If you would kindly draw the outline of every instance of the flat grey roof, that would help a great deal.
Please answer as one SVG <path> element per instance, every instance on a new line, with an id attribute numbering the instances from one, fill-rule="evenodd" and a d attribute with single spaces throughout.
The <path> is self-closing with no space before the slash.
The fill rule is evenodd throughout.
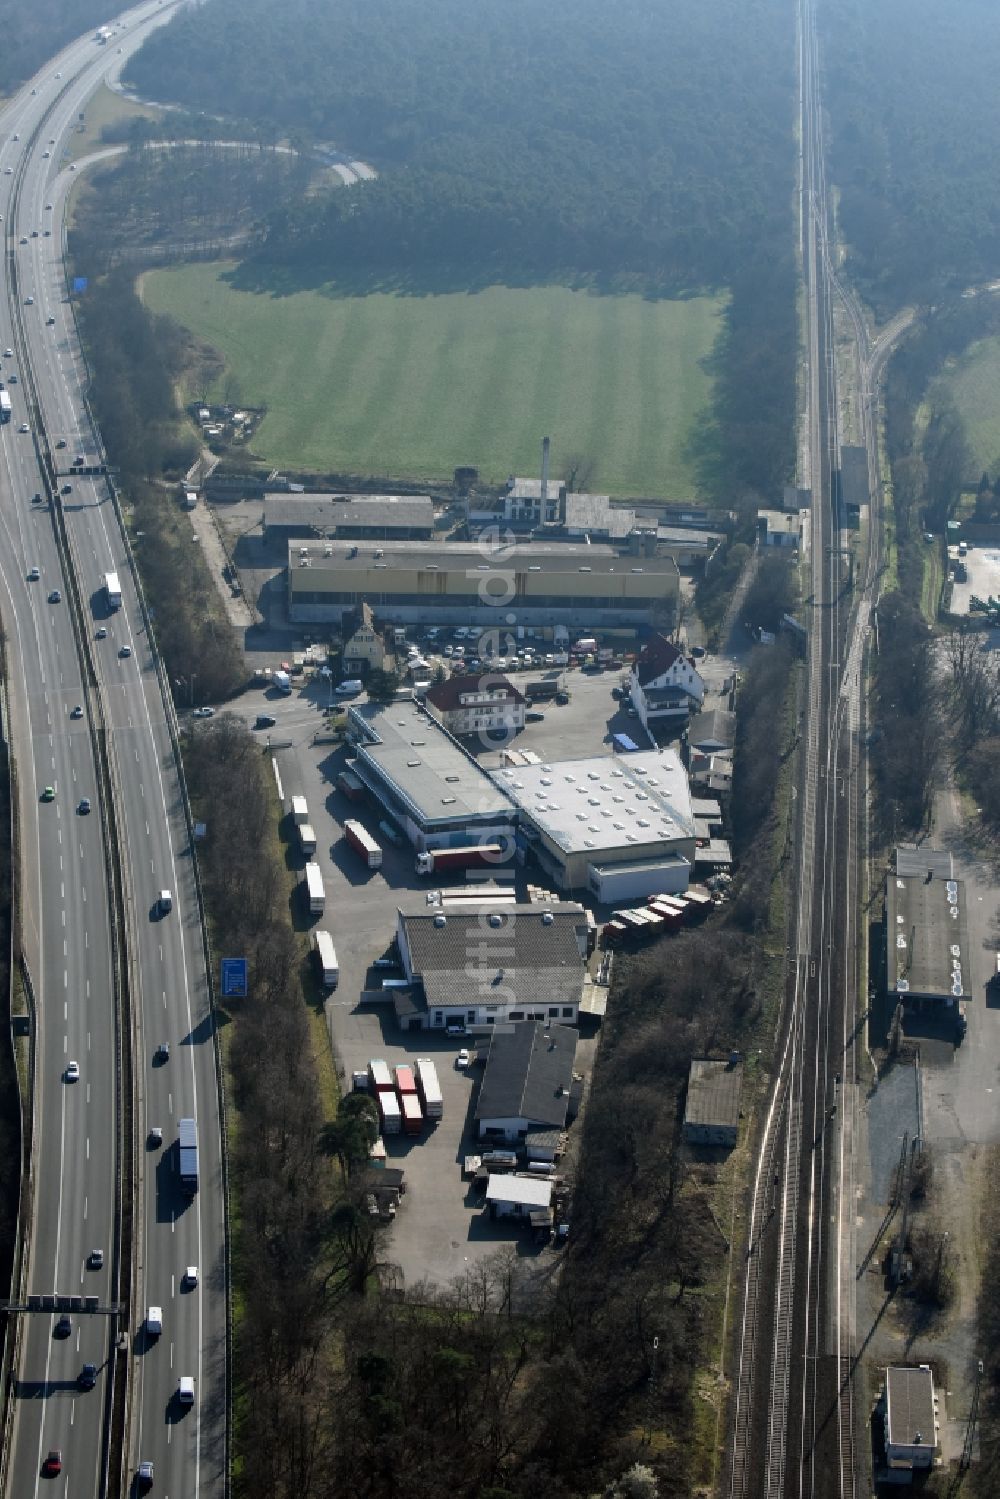
<path id="1" fill-rule="evenodd" d="M 900 845 L 895 848 L 895 867 L 897 875 L 909 877 L 923 877 L 929 874 L 944 880 L 956 879 L 954 856 L 950 852 L 934 849 L 928 846 Z"/>
<path id="2" fill-rule="evenodd" d="M 686 1124 L 709 1126 L 737 1127 L 739 1119 L 739 1104 L 742 1079 L 742 1062 L 732 1063 L 725 1059 L 694 1058 L 690 1064 L 685 1119 Z"/>
<path id="3" fill-rule="evenodd" d="M 349 711 L 350 721 L 363 737 L 356 751 L 359 769 L 370 766 L 392 784 L 395 795 L 420 825 L 453 820 L 481 821 L 514 813 L 514 804 L 440 724 L 411 701 L 398 701 L 385 706 L 369 703 L 353 705 Z"/>
<path id="4" fill-rule="evenodd" d="M 610 864 L 594 866 L 595 873 L 600 876 L 613 874 L 637 874 L 660 870 L 674 870 L 679 864 L 690 868 L 690 861 L 676 853 L 668 853 L 630 862 L 618 862 Z"/>
<path id="5" fill-rule="evenodd" d="M 432 529 L 434 524 L 434 507 L 430 496 L 356 495 L 313 493 L 266 493 L 264 497 L 264 526 L 282 526 L 311 527 L 321 532 L 332 531 L 341 526 L 391 527 Z"/>
<path id="6" fill-rule="evenodd" d="M 608 850 L 633 847 L 638 861 L 643 845 L 694 839 L 695 831 L 687 776 L 675 751 L 667 749 L 657 753 L 633 753 L 501 768 L 492 776 L 533 823 L 566 854 L 590 852 L 597 858 Z"/>
<path id="7" fill-rule="evenodd" d="M 732 853 L 729 843 L 723 839 L 712 838 L 704 845 L 695 850 L 695 863 L 717 866 L 729 866 L 732 862 Z"/>
<path id="8" fill-rule="evenodd" d="M 432 568 L 476 576 L 478 572 L 495 575 L 499 568 L 523 573 L 535 566 L 546 572 L 576 572 L 582 568 L 596 574 L 640 572 L 656 576 L 675 576 L 676 564 L 670 556 L 647 558 L 622 553 L 609 543 L 525 541 L 490 552 L 470 544 L 452 542 L 387 540 L 379 543 L 366 538 L 356 542 L 338 538 L 327 542 L 309 540 L 289 542 L 289 567 L 297 578 L 300 564 L 306 558 L 313 571 L 334 571 L 349 576 L 352 562 L 366 572 L 373 561 L 391 573 L 395 568 Z"/>
<path id="9" fill-rule="evenodd" d="M 842 494 L 845 506 L 858 508 L 869 503 L 870 498 L 869 481 L 869 463 L 867 450 L 864 446 L 844 445 L 841 449 Z"/>
<path id="10" fill-rule="evenodd" d="M 662 524 L 657 526 L 657 540 L 665 544 L 682 546 L 697 547 L 708 550 L 722 538 L 722 533 L 693 528 L 667 526 Z"/>
<path id="11" fill-rule="evenodd" d="M 971 992 L 970 952 L 965 907 L 964 882 L 934 875 L 928 880 L 926 864 L 921 875 L 888 874 L 886 881 L 886 982 L 889 993 L 954 1001 L 968 998 Z"/>
<path id="12" fill-rule="evenodd" d="M 547 1208 L 551 1203 L 553 1182 L 546 1177 L 532 1178 L 515 1176 L 506 1174 L 489 1174 L 486 1197 L 487 1202 L 495 1201 L 516 1203 L 522 1206 L 538 1208 Z"/>
<path id="13" fill-rule="evenodd" d="M 936 1447 L 933 1374 L 928 1366 L 916 1367 L 888 1367 L 886 1373 L 887 1437 L 891 1445 Z"/>

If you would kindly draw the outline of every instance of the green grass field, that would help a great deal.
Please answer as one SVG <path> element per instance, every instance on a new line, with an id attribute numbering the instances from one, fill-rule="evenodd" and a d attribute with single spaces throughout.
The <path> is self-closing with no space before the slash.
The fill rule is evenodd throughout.
<path id="1" fill-rule="evenodd" d="M 84 127 L 68 137 L 66 155 L 74 161 L 103 146 L 102 131 L 108 125 L 139 118 L 157 120 L 162 117 L 162 111 L 152 106 L 138 105 L 102 84 L 87 102 L 84 112 Z"/>
<path id="2" fill-rule="evenodd" d="M 970 470 L 975 470 L 976 478 L 983 469 L 995 470 L 1000 460 L 1000 338 L 988 338 L 973 344 L 938 381 L 953 401 L 965 422 L 972 459 Z"/>
<path id="3" fill-rule="evenodd" d="M 236 389 L 240 403 L 269 409 L 252 446 L 260 459 L 283 468 L 384 476 L 421 482 L 447 481 L 458 464 L 474 465 L 488 483 L 538 469 L 541 436 L 551 435 L 555 475 L 575 456 L 593 462 L 586 486 L 619 495 L 689 497 L 693 487 L 684 445 L 708 398 L 710 383 L 700 364 L 714 346 L 724 302 L 720 297 L 656 302 L 636 295 L 602 296 L 556 287 L 521 290 L 497 286 L 471 294 L 337 296 L 323 290 L 278 297 L 234 290 L 224 278 L 227 267 L 201 264 L 146 274 L 143 296 L 151 310 L 171 315 L 220 352 L 228 366 L 214 393 Z"/>

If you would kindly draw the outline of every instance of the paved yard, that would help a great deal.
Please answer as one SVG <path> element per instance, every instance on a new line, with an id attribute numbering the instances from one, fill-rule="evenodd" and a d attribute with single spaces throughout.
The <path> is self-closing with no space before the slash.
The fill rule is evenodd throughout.
<path id="1" fill-rule="evenodd" d="M 368 871 L 342 837 L 342 821 L 353 814 L 373 826 L 372 810 L 353 806 L 334 786 L 347 751 L 310 743 L 318 712 L 301 703 L 288 708 L 272 738 L 295 740 L 274 751 L 284 795 L 305 794 L 318 843 L 317 854 L 327 884 L 326 914 L 312 923 L 330 930 L 338 953 L 341 982 L 325 1008 L 340 1075 L 349 1083 L 351 1071 L 363 1069 L 372 1057 L 382 1057 L 391 1065 L 426 1055 L 436 1062 L 444 1099 L 444 1118 L 420 1137 L 388 1137 L 389 1164 L 405 1168 L 407 1188 L 397 1219 L 388 1232 L 387 1255 L 400 1266 L 407 1284 L 426 1278 L 443 1284 L 504 1244 L 514 1244 L 524 1256 L 539 1256 L 523 1231 L 493 1223 L 469 1197 L 461 1172 L 462 1157 L 472 1149 L 470 1126 L 474 1089 L 482 1072 L 481 1066 L 466 1074 L 455 1069 L 454 1060 L 464 1041 L 424 1032 L 411 1035 L 397 1030 L 390 1006 L 360 1006 L 357 999 L 369 983 L 375 988 L 384 975 L 370 971 L 373 960 L 385 953 L 395 932 L 397 906 L 424 898 L 425 888 L 414 875 L 412 849 L 384 847 L 382 870 Z M 300 907 L 295 916 L 300 927 L 307 919 Z"/>
<path id="2" fill-rule="evenodd" d="M 970 546 L 965 560 L 967 579 L 965 583 L 956 582 L 953 586 L 951 600 L 951 612 L 958 616 L 970 613 L 970 601 L 973 594 L 985 601 L 991 596 L 1000 597 L 1000 548 L 993 546 Z"/>

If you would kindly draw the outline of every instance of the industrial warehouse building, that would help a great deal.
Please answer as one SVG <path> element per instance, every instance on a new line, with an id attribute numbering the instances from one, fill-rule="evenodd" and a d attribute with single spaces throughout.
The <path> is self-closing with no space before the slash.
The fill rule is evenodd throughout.
<path id="1" fill-rule="evenodd" d="M 458 1026 L 468 1029 L 491 1027 L 506 1022 L 531 1020 L 575 1026 L 587 978 L 584 963 L 589 930 L 586 911 L 578 904 L 557 902 L 549 910 L 533 904 L 494 904 L 488 901 L 461 904 L 453 909 L 421 907 L 398 911 L 396 937 L 404 974 L 410 985 L 411 1002 L 401 1022 L 408 1029 Z"/>
<path id="2" fill-rule="evenodd" d="M 388 541 L 383 545 L 335 541 L 288 544 L 288 613 L 293 622 L 336 622 L 366 599 L 381 620 L 402 623 L 496 626 L 512 622 L 504 617 L 509 612 L 523 626 L 563 624 L 576 629 L 636 626 L 674 617 L 679 589 L 679 572 L 671 556 L 641 557 L 622 553 L 613 546 L 579 543 L 527 542 L 489 552 L 473 544 Z"/>
<path id="3" fill-rule="evenodd" d="M 577 1032 L 565 1024 L 546 1024 L 528 1020 L 497 1026 L 490 1040 L 490 1048 L 475 1114 L 477 1132 L 481 1142 L 525 1147 L 529 1160 L 553 1161 L 558 1151 L 559 1138 L 568 1121 L 577 1038 Z"/>
<path id="4" fill-rule="evenodd" d="M 418 850 L 464 845 L 473 842 L 500 842 L 513 848 L 516 808 L 510 797 L 486 776 L 472 756 L 412 699 L 384 706 L 368 703 L 352 705 L 349 710 L 350 733 L 355 746 L 352 770 Z"/>
<path id="5" fill-rule="evenodd" d="M 636 753 L 504 768 L 493 773 L 493 778 L 519 810 L 518 849 L 534 856 L 556 886 L 562 890 L 589 889 L 601 904 L 633 900 L 655 893 L 677 893 L 686 891 L 695 854 L 696 828 L 686 773 L 675 751 L 668 749 L 654 753 Z"/>
<path id="6" fill-rule="evenodd" d="M 964 883 L 955 877 L 952 855 L 922 846 L 896 848 L 895 871 L 887 876 L 885 906 L 886 936 L 886 983 L 888 994 L 918 1008 L 929 1006 L 956 1011 L 972 992 L 971 959 L 966 916 Z"/>
<path id="7" fill-rule="evenodd" d="M 418 850 L 460 847 L 473 842 L 500 842 L 522 864 L 534 857 L 556 890 L 590 890 L 599 902 L 611 904 L 656 894 L 686 891 L 696 855 L 697 832 L 687 777 L 675 750 L 511 766 L 487 772 L 434 717 L 412 700 L 407 700 L 384 706 L 368 703 L 351 705 L 348 714 L 354 752 L 353 771 Z"/>
<path id="8" fill-rule="evenodd" d="M 434 534 L 434 507 L 430 496 L 269 492 L 264 495 L 263 528 L 267 539 L 313 538 L 427 540 Z"/>

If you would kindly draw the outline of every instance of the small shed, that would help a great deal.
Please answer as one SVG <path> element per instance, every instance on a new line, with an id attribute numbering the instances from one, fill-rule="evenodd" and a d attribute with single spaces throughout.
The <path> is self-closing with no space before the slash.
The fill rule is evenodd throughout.
<path id="1" fill-rule="evenodd" d="M 683 1131 L 685 1142 L 692 1144 L 732 1147 L 736 1145 L 739 1122 L 739 1107 L 742 1077 L 742 1062 L 736 1052 L 727 1059 L 705 1058 L 691 1059 Z"/>
<path id="2" fill-rule="evenodd" d="M 490 1174 L 487 1183 L 486 1200 L 490 1215 L 495 1218 L 512 1217 L 530 1220 L 533 1213 L 547 1211 L 551 1206 L 553 1183 L 551 1179 L 502 1174 Z"/>
<path id="3" fill-rule="evenodd" d="M 887 1367 L 884 1397 L 884 1422 L 887 1468 L 897 1471 L 928 1468 L 932 1466 L 937 1445 L 936 1422 L 936 1400 L 932 1370 L 927 1364 L 916 1367 Z"/>

